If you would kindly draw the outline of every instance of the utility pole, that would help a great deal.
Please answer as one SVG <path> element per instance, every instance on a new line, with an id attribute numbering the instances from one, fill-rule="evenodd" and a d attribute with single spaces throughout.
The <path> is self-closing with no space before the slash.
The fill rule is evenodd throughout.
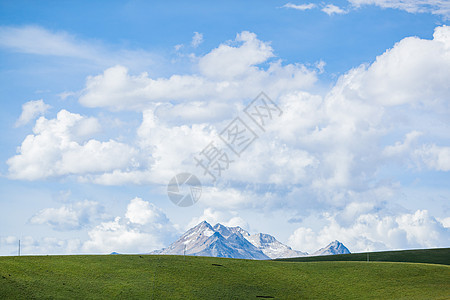
<path id="1" fill-rule="evenodd" d="M 367 262 L 369 262 L 369 252 L 367 252 Z"/>
<path id="2" fill-rule="evenodd" d="M 21 255 L 21 251 L 20 246 L 21 248 L 20 240 L 19 238 L 18 252 L 18 256 L 19 256 Z"/>

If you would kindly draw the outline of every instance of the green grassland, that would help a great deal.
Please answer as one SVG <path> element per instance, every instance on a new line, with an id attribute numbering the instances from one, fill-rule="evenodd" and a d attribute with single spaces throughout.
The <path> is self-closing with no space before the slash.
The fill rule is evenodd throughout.
<path id="1" fill-rule="evenodd" d="M 369 261 L 378 262 L 403 262 L 420 263 L 439 264 L 450 265 L 450 248 L 437 248 L 435 249 L 427 249 L 411 250 L 395 251 L 373 252 L 369 252 Z M 282 261 L 308 262 L 317 261 L 367 261 L 367 253 L 351 253 L 353 254 L 332 255 L 324 256 L 304 257 L 281 259 L 278 260 Z"/>
<path id="2" fill-rule="evenodd" d="M 106 255 L 100 256 L 87 255 L 83 256 L 40 256 L 0 257 L 0 299 L 142 299 L 262 299 L 266 298 L 287 299 L 450 299 L 450 266 L 414 263 L 376 262 L 354 262 L 348 261 L 322 262 L 257 261 L 219 258 L 145 255 Z"/>

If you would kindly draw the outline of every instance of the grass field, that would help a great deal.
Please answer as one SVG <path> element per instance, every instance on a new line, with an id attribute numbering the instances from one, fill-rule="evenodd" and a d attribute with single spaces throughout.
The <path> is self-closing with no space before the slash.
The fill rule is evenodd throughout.
<path id="1" fill-rule="evenodd" d="M 411 250 L 395 251 L 373 252 L 369 253 L 369 261 L 380 262 L 403 262 L 420 263 L 439 264 L 450 265 L 450 248 L 438 248 L 436 249 L 427 249 Z M 367 253 L 353 253 L 351 254 L 325 256 L 303 257 L 283 259 L 278 259 L 282 261 L 309 262 L 316 261 L 367 261 Z"/>
<path id="2" fill-rule="evenodd" d="M 102 299 L 120 298 L 125 299 L 257 299 L 274 297 L 280 299 L 450 299 L 450 266 L 441 265 L 381 262 L 303 262 L 257 261 L 202 257 L 162 256 L 148 255 L 105 255 L 103 256 L 44 256 L 0 257 L 0 299 L 39 299 L 43 298 Z"/>

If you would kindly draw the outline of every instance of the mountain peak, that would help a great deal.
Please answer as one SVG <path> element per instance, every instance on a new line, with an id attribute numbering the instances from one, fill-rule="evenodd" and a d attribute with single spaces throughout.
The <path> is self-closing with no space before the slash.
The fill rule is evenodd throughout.
<path id="1" fill-rule="evenodd" d="M 320 255 L 328 255 L 345 254 L 349 254 L 350 252 L 342 243 L 337 240 L 335 240 L 327 245 L 326 247 L 320 249 L 312 254 L 313 256 Z"/>
<path id="2" fill-rule="evenodd" d="M 211 226 L 207 221 L 203 221 L 201 222 L 193 228 L 198 227 L 201 226 L 199 227 L 206 226 L 211 227 Z"/>
<path id="3" fill-rule="evenodd" d="M 207 222 L 206 221 L 202 221 L 197 225 L 189 230 L 188 231 L 188 232 L 193 231 L 199 232 L 203 232 L 208 230 L 214 232 L 214 230 L 212 226 Z"/>
<path id="4" fill-rule="evenodd" d="M 300 251 L 294 250 L 288 246 L 283 244 L 271 235 L 263 233 L 259 233 L 251 235 L 245 230 L 238 226 L 230 227 L 217 223 L 213 227 L 206 221 L 202 221 L 194 227 L 185 232 L 179 239 L 166 248 L 151 252 L 154 254 L 190 255 L 253 259 L 268 259 L 292 257 L 305 256 L 309 254 Z M 346 247 L 340 241 L 335 240 L 325 247 L 315 252 L 314 255 L 325 255 L 346 253 L 350 253 Z"/>
<path id="5" fill-rule="evenodd" d="M 213 230 L 220 233 L 221 234 L 225 237 L 228 237 L 231 233 L 227 227 L 219 223 L 218 222 L 215 226 L 214 224 Z"/>

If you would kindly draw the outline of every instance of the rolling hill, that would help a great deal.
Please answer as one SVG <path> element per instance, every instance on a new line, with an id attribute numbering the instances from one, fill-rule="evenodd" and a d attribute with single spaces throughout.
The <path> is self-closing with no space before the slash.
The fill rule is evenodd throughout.
<path id="1" fill-rule="evenodd" d="M 446 265 L 417 264 L 388 262 L 360 262 L 356 261 L 314 262 L 267 261 L 190 256 L 155 255 L 86 255 L 82 256 L 48 256 L 0 257 L 0 299 L 29 299 L 54 298 L 77 299 L 114 299 L 118 298 L 131 299 L 249 299 L 267 298 L 288 299 L 423 299 L 447 299 L 450 294 L 450 267 Z"/>
<path id="2" fill-rule="evenodd" d="M 450 265 L 450 248 L 438 248 L 434 249 L 426 249 L 410 250 L 394 251 L 372 252 L 367 255 L 367 253 L 358 253 L 334 255 L 318 256 L 287 258 L 279 259 L 280 261 L 303 262 L 332 261 L 367 261 L 367 256 L 369 257 L 369 262 L 401 262 L 420 263 L 439 264 Z"/>

